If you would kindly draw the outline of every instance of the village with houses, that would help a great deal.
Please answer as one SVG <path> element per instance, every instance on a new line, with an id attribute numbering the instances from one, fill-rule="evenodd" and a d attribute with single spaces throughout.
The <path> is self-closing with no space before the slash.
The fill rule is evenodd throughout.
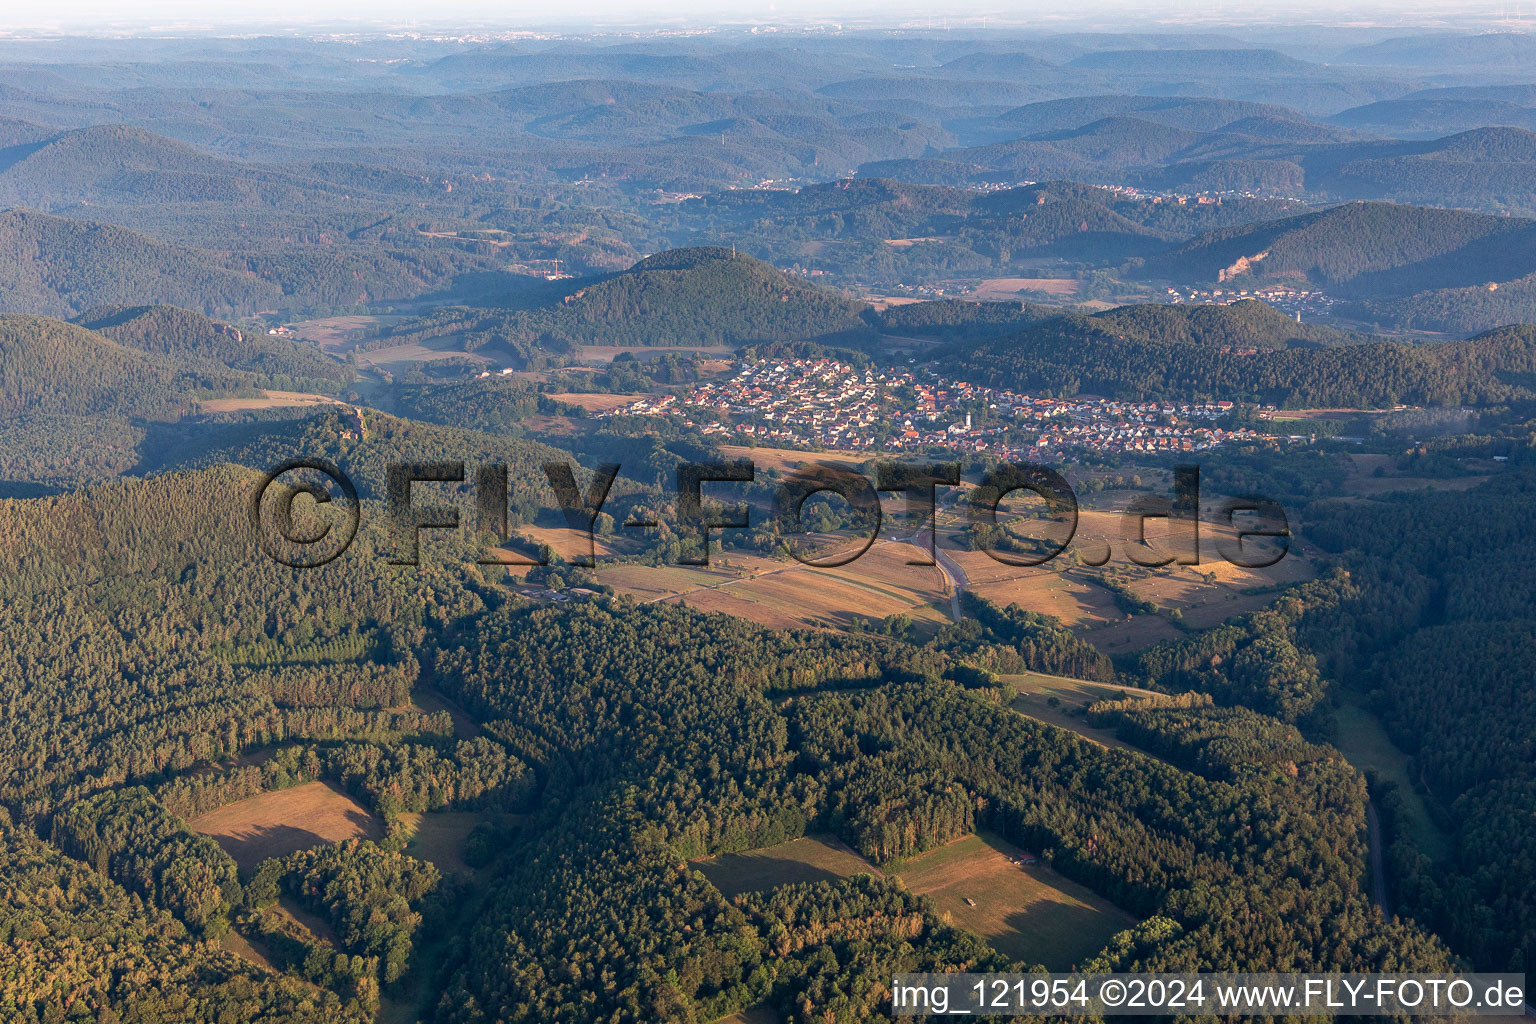
<path id="1" fill-rule="evenodd" d="M 1269 437 L 1246 427 L 1230 428 L 1220 425 L 1234 409 L 1233 401 L 1189 402 L 1133 402 L 1089 397 L 1051 398 L 949 380 L 922 369 L 859 368 L 833 359 L 768 359 L 743 362 L 728 380 L 699 384 L 685 395 L 646 396 L 603 415 L 676 416 L 702 434 L 772 445 L 851 451 L 944 451 L 961 454 L 990 454 L 1000 459 L 1064 457 L 1070 452 L 1109 455 L 1198 452 L 1231 443 L 1268 441 Z"/>

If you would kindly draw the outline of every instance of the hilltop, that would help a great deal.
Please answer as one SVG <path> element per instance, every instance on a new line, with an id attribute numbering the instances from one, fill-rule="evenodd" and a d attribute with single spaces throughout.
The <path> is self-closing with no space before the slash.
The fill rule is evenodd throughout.
<path id="1" fill-rule="evenodd" d="M 558 327 L 593 344 L 739 345 L 757 342 L 830 337 L 862 328 L 857 315 L 863 304 L 796 280 L 763 261 L 716 246 L 670 250 L 647 258 L 626 271 L 588 285 L 564 297 L 552 318 Z"/>
<path id="2" fill-rule="evenodd" d="M 404 322 L 369 345 L 382 348 L 453 335 L 462 351 L 501 350 L 526 366 L 541 366 L 552 356 L 577 354 L 583 346 L 732 347 L 772 341 L 856 342 L 873 336 L 860 314 L 864 304 L 796 279 L 761 260 L 717 246 L 668 250 L 644 259 L 625 271 L 590 278 L 544 283 L 505 297 L 509 308 L 444 308 Z"/>

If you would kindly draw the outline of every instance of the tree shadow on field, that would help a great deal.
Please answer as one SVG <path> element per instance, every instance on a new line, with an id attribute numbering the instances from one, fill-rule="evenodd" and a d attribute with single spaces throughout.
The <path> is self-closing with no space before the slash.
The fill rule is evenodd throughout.
<path id="1" fill-rule="evenodd" d="M 337 841 L 304 828 L 276 824 L 255 826 L 213 836 L 219 845 L 234 859 L 242 872 L 250 872 L 264 860 L 273 857 L 280 857 Z M 352 810 L 345 813 L 346 820 L 358 829 L 362 838 L 377 837 L 377 823 L 365 814 Z"/>

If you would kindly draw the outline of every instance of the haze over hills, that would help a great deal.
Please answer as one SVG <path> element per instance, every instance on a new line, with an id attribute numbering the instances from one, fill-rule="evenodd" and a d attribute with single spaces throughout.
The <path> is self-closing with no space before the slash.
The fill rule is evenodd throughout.
<path id="1" fill-rule="evenodd" d="M 944 17 L 937 9 L 890 30 L 835 23 L 649 26 L 547 33 L 429 24 L 385 32 L 0 38 L 0 738 L 0 1019 L 7 1024 L 616 1024 L 862 1024 L 891 1016 L 893 976 L 951 971 L 1536 971 L 1536 642 L 1536 183 L 1530 36 L 1283 23 L 1078 33 Z M 887 490 L 893 465 L 960 468 L 926 524 L 895 489 L 880 512 L 801 484 L 859 476 Z M 1044 464 L 1078 495 L 1071 542 L 1052 560 L 1004 489 Z M 1179 530 L 1137 529 L 1161 510 L 1200 518 L 1199 559 L 1165 559 Z M 689 466 L 738 463 L 755 472 L 688 495 Z M 807 563 L 806 540 L 839 554 L 868 540 L 853 562 Z M 1279 520 L 1285 533 L 1248 533 L 1242 503 Z"/>

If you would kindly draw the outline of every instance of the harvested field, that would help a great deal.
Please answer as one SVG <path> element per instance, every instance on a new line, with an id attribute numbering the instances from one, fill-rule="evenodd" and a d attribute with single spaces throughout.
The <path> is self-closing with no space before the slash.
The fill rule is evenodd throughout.
<path id="1" fill-rule="evenodd" d="M 198 408 L 202 413 L 222 413 L 263 409 L 330 405 L 346 405 L 335 398 L 318 394 L 271 390 L 263 390 L 261 397 L 222 398 L 210 399 L 200 402 Z"/>
<path id="2" fill-rule="evenodd" d="M 244 799 L 193 819 L 188 823 L 193 830 L 211 837 L 234 859 L 243 871 L 249 871 L 265 859 L 351 838 L 380 839 L 385 834 L 381 822 L 349 796 L 325 782 L 317 781 Z"/>
<path id="3" fill-rule="evenodd" d="M 547 545 L 563 559 L 570 561 L 585 559 L 591 552 L 600 558 L 614 553 L 628 539 L 622 536 L 605 538 L 567 527 L 545 527 L 530 525 L 516 526 L 516 533 L 532 543 L 527 549 L 520 548 L 517 553 L 525 553 L 537 558 L 538 545 Z M 513 575 L 522 576 L 530 566 L 515 565 L 508 567 Z M 555 501 L 552 491 L 546 487 L 541 494 L 541 500 Z M 510 557 L 515 552 L 507 551 L 503 554 Z"/>
<path id="4" fill-rule="evenodd" d="M 639 394 L 583 393 L 552 393 L 547 396 L 553 400 L 594 412 L 606 412 L 629 404 L 644 396 Z"/>
<path id="5" fill-rule="evenodd" d="M 725 854 L 692 862 L 692 866 L 701 872 L 729 898 L 741 893 L 767 890 L 781 885 L 851 877 L 859 873 L 880 874 L 879 870 L 832 836 L 808 836 L 787 842 L 743 853 Z"/>
<path id="6" fill-rule="evenodd" d="M 904 862 L 894 873 L 911 891 L 932 897 L 940 912 L 958 926 L 980 935 L 999 951 L 1026 964 L 1043 964 L 1051 970 L 1068 970 L 1101 950 L 1113 935 L 1136 924 L 1135 919 L 1096 894 L 1037 863 L 1017 863 L 1029 855 L 997 837 L 979 834 L 968 836 Z"/>
<path id="7" fill-rule="evenodd" d="M 905 612 L 921 625 L 929 622 L 934 629 L 945 620 L 942 578 L 935 567 L 906 565 L 907 560 L 919 556 L 915 548 L 901 543 L 875 543 L 864 555 L 845 566 L 821 569 L 797 561 L 742 554 L 712 555 L 710 567 L 622 565 L 600 566 L 597 579 L 643 601 L 674 600 L 702 610 L 722 612 L 774 627 L 847 627 L 857 618 L 876 619 Z"/>
<path id="8" fill-rule="evenodd" d="M 759 471 L 771 468 L 782 470 L 791 469 L 808 464 L 829 464 L 855 468 L 872 457 L 869 453 L 830 451 L 801 451 L 790 449 L 734 445 L 721 445 L 720 450 L 727 459 L 749 459 Z"/>
<path id="9" fill-rule="evenodd" d="M 1054 296 L 1073 296 L 1079 291 L 1080 282 L 1074 279 L 1046 278 L 994 278 L 980 282 L 968 297 L 979 300 L 1010 299 L 1025 291 L 1045 293 Z"/>
<path id="10" fill-rule="evenodd" d="M 1184 634 L 1168 616 L 1177 609 L 1187 628 L 1206 629 L 1231 617 L 1267 606 L 1277 595 L 1266 588 L 1312 579 L 1317 567 L 1302 553 L 1303 545 L 1294 539 L 1289 553 L 1272 567 L 1249 569 L 1222 559 L 1217 545 L 1233 542 L 1233 529 L 1206 521 L 1201 524 L 1201 564 L 1142 568 L 1126 559 L 1122 515 L 1117 512 L 1083 509 L 1077 532 L 1068 551 L 1040 567 L 1014 567 L 998 561 L 986 553 L 961 550 L 959 523 L 939 540 L 968 576 L 967 590 L 1001 605 L 1016 604 L 1029 611 L 1055 616 L 1108 654 L 1131 652 Z M 1158 612 L 1129 615 L 1118 606 L 1113 592 L 1100 581 L 1115 580 L 1133 596 L 1158 605 Z M 1103 569 L 1074 563 L 1073 551 L 1096 561 L 1108 550 L 1112 559 Z M 1147 537 L 1155 544 L 1164 527 L 1158 520 L 1148 520 Z"/>

